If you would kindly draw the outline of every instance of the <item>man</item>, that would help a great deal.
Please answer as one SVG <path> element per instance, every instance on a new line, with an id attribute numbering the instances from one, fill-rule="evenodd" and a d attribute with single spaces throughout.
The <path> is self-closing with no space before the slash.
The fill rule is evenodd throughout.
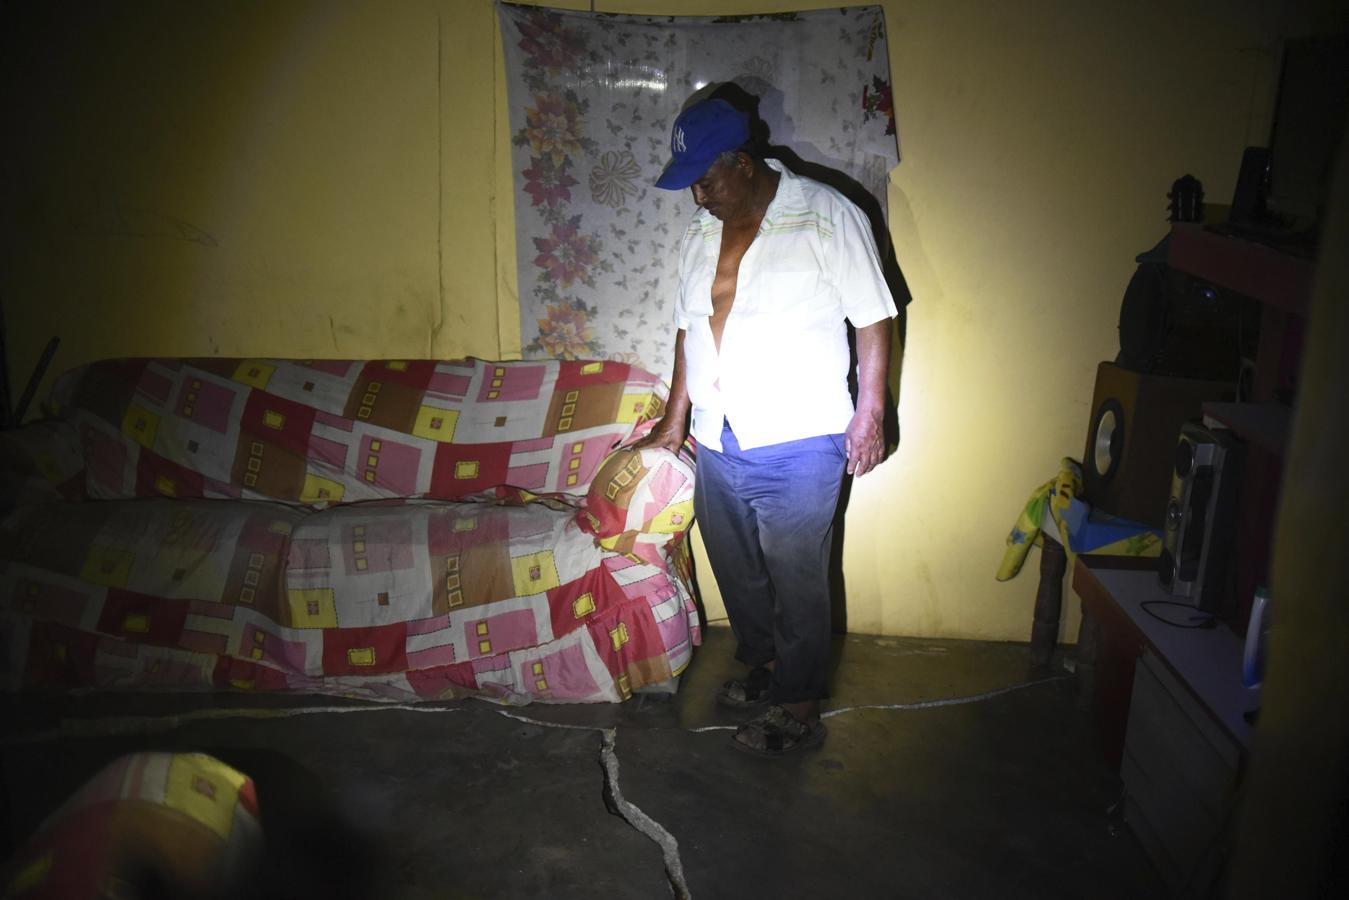
<path id="1" fill-rule="evenodd" d="M 884 281 L 868 221 L 856 207 L 831 187 L 794 175 L 750 139 L 749 117 L 721 99 L 700 101 L 679 115 L 672 130 L 672 161 L 655 185 L 669 190 L 691 189 L 699 210 L 684 235 L 680 253 L 675 360 L 669 405 L 663 419 L 639 445 L 676 449 L 684 439 L 689 412 L 699 449 L 694 508 L 738 644 L 737 658 L 751 667 L 747 677 L 726 682 L 717 693 L 719 703 L 740 707 L 774 704 L 735 733 L 737 748 L 775 756 L 823 741 L 821 714 L 830 642 L 829 559 L 833 519 L 844 472 L 861 477 L 883 460 L 882 429 L 893 301 Z M 859 364 L 857 409 L 848 390 L 849 354 L 845 318 L 855 326 Z"/>

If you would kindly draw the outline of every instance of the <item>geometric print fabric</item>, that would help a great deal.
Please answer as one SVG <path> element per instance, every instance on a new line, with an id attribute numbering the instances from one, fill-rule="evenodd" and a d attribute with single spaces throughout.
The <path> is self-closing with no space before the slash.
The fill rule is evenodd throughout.
<path id="1" fill-rule="evenodd" d="M 28 647 L 9 660 L 8 686 L 205 687 L 215 683 L 242 689 L 302 690 L 386 699 L 417 699 L 416 674 L 445 676 L 436 697 L 477 693 L 512 702 L 618 700 L 643 684 L 662 681 L 683 670 L 698 639 L 696 614 L 683 575 L 674 564 L 654 565 L 608 551 L 577 526 L 573 512 L 544 506 L 412 501 L 309 512 L 250 502 L 139 500 L 98 504 L 112 509 L 91 531 L 68 530 L 77 546 L 62 559 L 22 555 L 23 543 L 11 538 L 42 518 L 79 522 L 85 503 L 56 503 L 28 508 L 6 520 L 0 539 L 18 552 L 0 551 L 0 629 L 28 631 Z M 166 544 L 165 524 L 175 518 L 183 536 Z"/>
<path id="2" fill-rule="evenodd" d="M 83 448 L 87 494 L 105 501 L 28 503 L 0 522 L 0 642 L 10 650 L 2 677 L 6 687 L 152 687 L 306 691 L 393 700 L 478 695 L 509 702 L 622 700 L 641 685 L 665 680 L 683 670 L 700 638 L 690 587 L 684 509 L 692 489 L 691 460 L 665 453 L 623 493 L 658 529 L 609 509 L 612 534 L 583 513 L 600 487 L 591 483 L 615 445 L 633 440 L 663 408 L 665 387 L 647 373 L 612 363 L 363 362 L 170 359 L 102 362 L 62 378 L 55 397 Z M 7 447 L 23 447 L 23 431 L 3 436 Z M 30 429 L 49 445 L 52 428 Z"/>
<path id="3" fill-rule="evenodd" d="M 270 499 L 315 506 L 382 498 L 464 499 L 503 484 L 541 495 L 583 496 L 604 457 L 641 422 L 659 417 L 667 392 L 656 377 L 622 363 L 577 361 L 489 362 L 480 360 L 432 361 L 143 360 L 105 361 L 65 374 L 52 394 L 57 408 L 70 409 L 85 445 L 99 462 L 86 470 L 86 493 L 97 500 L 147 496 Z"/>
<path id="4" fill-rule="evenodd" d="M 171 884 L 174 896 L 233 896 L 254 890 L 256 870 L 250 863 L 258 858 L 262 839 L 260 811 L 256 787 L 250 778 L 205 754 L 141 752 L 125 756 L 106 766 L 42 823 L 8 863 L 8 896 L 48 900 L 55 898 L 90 898 L 132 894 L 131 887 L 121 891 L 108 886 L 156 883 Z"/>

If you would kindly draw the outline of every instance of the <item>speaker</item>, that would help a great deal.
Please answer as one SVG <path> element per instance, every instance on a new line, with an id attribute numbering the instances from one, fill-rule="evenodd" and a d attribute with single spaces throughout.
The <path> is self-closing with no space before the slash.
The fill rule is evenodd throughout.
<path id="1" fill-rule="evenodd" d="M 1142 261 L 1127 287 L 1121 304 L 1118 328 L 1120 351 L 1114 362 L 1128 369 L 1151 374 L 1193 379 L 1224 380 L 1237 378 L 1243 351 L 1254 352 L 1259 312 L 1258 304 L 1249 298 L 1222 289 L 1166 265 Z"/>
<path id="2" fill-rule="evenodd" d="M 1095 509 L 1161 529 L 1168 497 L 1176 443 L 1183 422 L 1200 417 L 1202 402 L 1235 399 L 1235 386 L 1233 382 L 1159 376 L 1135 372 L 1107 361 L 1098 366 L 1083 462 L 1085 498 Z"/>
<path id="3" fill-rule="evenodd" d="M 1231 564 L 1238 484 L 1243 455 L 1241 443 L 1226 429 L 1208 428 L 1197 422 L 1188 422 L 1183 425 L 1176 444 L 1169 499 L 1166 507 L 1162 553 L 1159 558 L 1159 575 L 1161 582 L 1175 597 L 1186 599 L 1203 609 L 1216 614 L 1222 613 Z"/>

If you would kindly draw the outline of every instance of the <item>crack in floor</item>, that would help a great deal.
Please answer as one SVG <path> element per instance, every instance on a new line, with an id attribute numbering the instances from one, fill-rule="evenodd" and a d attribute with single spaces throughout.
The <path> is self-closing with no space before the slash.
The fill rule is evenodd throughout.
<path id="1" fill-rule="evenodd" d="M 667 879 L 676 900 L 691 900 L 691 895 L 684 877 L 683 868 L 677 840 L 668 830 L 623 796 L 619 783 L 619 763 L 616 752 L 616 729 L 610 728 L 602 732 L 601 764 L 605 774 L 605 789 L 604 798 L 609 811 L 623 818 L 628 824 L 653 841 L 661 848 Z"/>
<path id="2" fill-rule="evenodd" d="M 336 714 L 378 711 L 402 711 L 420 713 L 454 713 L 466 710 L 466 706 L 440 706 L 425 704 L 390 704 L 374 706 L 328 706 L 277 708 L 238 707 L 196 710 L 180 714 L 157 716 L 133 716 L 63 719 L 58 728 L 0 739 L 0 747 L 41 743 L 66 738 L 117 736 L 160 733 L 172 730 L 190 722 L 242 718 L 265 719 L 332 713 Z M 662 853 L 667 881 L 676 900 L 692 900 L 686 881 L 677 839 L 663 826 L 623 795 L 619 778 L 620 765 L 617 754 L 617 727 L 608 727 L 550 722 L 503 709 L 492 711 L 506 718 L 539 727 L 599 733 L 601 739 L 599 762 L 604 775 L 603 800 L 608 811 L 624 820 L 629 826 L 658 845 Z M 855 705 L 827 711 L 820 716 L 825 719 L 863 710 L 922 710 L 981 702 L 1028 688 L 1073 678 L 1071 673 L 1021 683 L 968 696 L 906 703 Z M 739 725 L 718 725 L 681 729 L 691 733 L 737 730 Z"/>
<path id="3" fill-rule="evenodd" d="M 676 900 L 692 900 L 685 879 L 677 839 L 665 828 L 636 805 L 624 797 L 619 780 L 619 762 L 616 751 L 617 728 L 554 723 L 498 709 L 498 714 L 514 720 L 541 727 L 598 732 L 601 736 L 600 765 L 604 775 L 603 801 L 609 812 L 620 817 L 631 827 L 658 845 L 662 853 L 667 881 Z"/>

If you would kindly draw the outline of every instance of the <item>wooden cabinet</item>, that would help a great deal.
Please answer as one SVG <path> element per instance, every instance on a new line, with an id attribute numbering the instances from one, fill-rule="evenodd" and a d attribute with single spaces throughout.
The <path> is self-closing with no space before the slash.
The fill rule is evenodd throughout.
<path id="1" fill-rule="evenodd" d="M 1124 788 L 1124 817 L 1176 897 L 1203 897 L 1219 875 L 1225 852 L 1224 844 L 1243 748 L 1215 723 L 1209 713 L 1151 650 L 1145 650 L 1136 667 L 1120 773 Z"/>
<path id="2" fill-rule="evenodd" d="M 1093 657 L 1078 669 L 1093 672 L 1091 694 L 1104 754 L 1118 766 L 1124 790 L 1124 818 L 1177 896 L 1203 897 L 1220 870 L 1232 796 L 1252 734 L 1251 716 L 1259 698 L 1241 683 L 1242 641 L 1226 624 L 1191 628 L 1203 614 L 1168 604 L 1171 599 L 1154 572 L 1094 567 L 1078 557 L 1072 585 L 1083 602 L 1083 635 L 1078 654 L 1091 647 Z"/>

